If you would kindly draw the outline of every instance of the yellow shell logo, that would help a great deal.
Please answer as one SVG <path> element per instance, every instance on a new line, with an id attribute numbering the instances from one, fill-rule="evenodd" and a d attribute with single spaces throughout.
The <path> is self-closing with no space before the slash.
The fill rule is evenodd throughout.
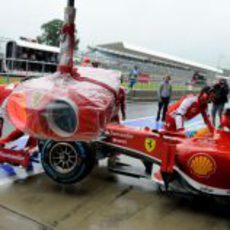
<path id="1" fill-rule="evenodd" d="M 150 138 L 146 138 L 145 141 L 145 148 L 147 152 L 152 152 L 156 147 L 156 141 L 154 139 Z"/>
<path id="2" fill-rule="evenodd" d="M 199 177 L 208 177 L 213 174 L 215 173 L 216 169 L 216 164 L 213 158 L 207 155 L 201 154 L 200 154 L 193 156 L 189 161 L 189 166 L 191 170 L 191 172 L 195 175 Z"/>

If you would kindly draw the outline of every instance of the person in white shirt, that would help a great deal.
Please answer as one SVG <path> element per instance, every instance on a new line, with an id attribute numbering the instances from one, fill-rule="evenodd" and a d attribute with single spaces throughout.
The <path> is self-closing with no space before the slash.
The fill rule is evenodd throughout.
<path id="1" fill-rule="evenodd" d="M 170 83 L 171 78 L 168 74 L 164 79 L 164 80 L 159 89 L 158 94 L 158 109 L 156 121 L 160 121 L 160 116 L 163 123 L 165 120 L 166 114 L 171 97 L 172 93 L 172 85 Z M 161 117 L 162 108 L 163 110 L 162 116 Z"/>

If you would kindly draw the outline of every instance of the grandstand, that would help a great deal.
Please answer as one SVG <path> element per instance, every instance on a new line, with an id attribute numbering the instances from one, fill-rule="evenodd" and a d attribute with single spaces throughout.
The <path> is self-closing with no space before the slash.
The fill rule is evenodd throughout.
<path id="1" fill-rule="evenodd" d="M 94 60 L 101 63 L 102 66 L 106 68 L 111 68 L 120 70 L 126 75 L 134 65 L 137 65 L 141 71 L 151 76 L 153 80 L 159 81 L 164 74 L 170 74 L 177 83 L 183 84 L 189 81 L 196 74 L 203 76 L 208 79 L 213 79 L 216 74 L 222 74 L 222 70 L 217 68 L 187 60 L 177 57 L 159 52 L 154 51 L 139 47 L 131 45 L 127 43 L 121 42 L 105 44 L 94 46 L 89 46 L 88 48 L 89 50 L 88 55 Z"/>
<path id="2" fill-rule="evenodd" d="M 0 74 L 10 76 L 40 76 L 45 73 L 51 73 L 56 71 L 57 63 L 58 65 L 59 48 L 41 44 L 38 44 L 37 42 L 23 38 L 21 38 L 18 40 L 14 40 L 0 37 Z"/>

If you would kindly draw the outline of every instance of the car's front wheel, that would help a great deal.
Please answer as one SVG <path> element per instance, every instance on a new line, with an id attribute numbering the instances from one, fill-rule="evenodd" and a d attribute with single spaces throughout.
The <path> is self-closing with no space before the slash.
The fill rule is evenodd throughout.
<path id="1" fill-rule="evenodd" d="M 88 144 L 81 142 L 58 142 L 49 140 L 45 143 L 42 148 L 41 153 L 41 160 L 45 173 L 53 180 L 58 183 L 65 184 L 72 184 L 80 181 L 86 177 L 90 173 L 93 168 L 95 164 L 95 155 L 94 153 Z"/>

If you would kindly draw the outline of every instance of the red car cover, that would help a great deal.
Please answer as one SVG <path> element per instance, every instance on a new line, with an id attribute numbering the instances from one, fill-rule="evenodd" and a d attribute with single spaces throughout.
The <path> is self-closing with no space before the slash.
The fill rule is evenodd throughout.
<path id="1" fill-rule="evenodd" d="M 9 119 L 16 128 L 28 134 L 41 139 L 69 140 L 92 140 L 97 138 L 105 128 L 106 124 L 109 123 L 117 111 L 117 105 L 116 101 L 120 86 L 120 73 L 114 71 L 101 69 L 87 68 L 82 67 L 78 69 L 79 76 L 75 78 L 58 72 L 50 76 L 23 82 L 14 90 L 8 98 L 5 109 Z"/>

